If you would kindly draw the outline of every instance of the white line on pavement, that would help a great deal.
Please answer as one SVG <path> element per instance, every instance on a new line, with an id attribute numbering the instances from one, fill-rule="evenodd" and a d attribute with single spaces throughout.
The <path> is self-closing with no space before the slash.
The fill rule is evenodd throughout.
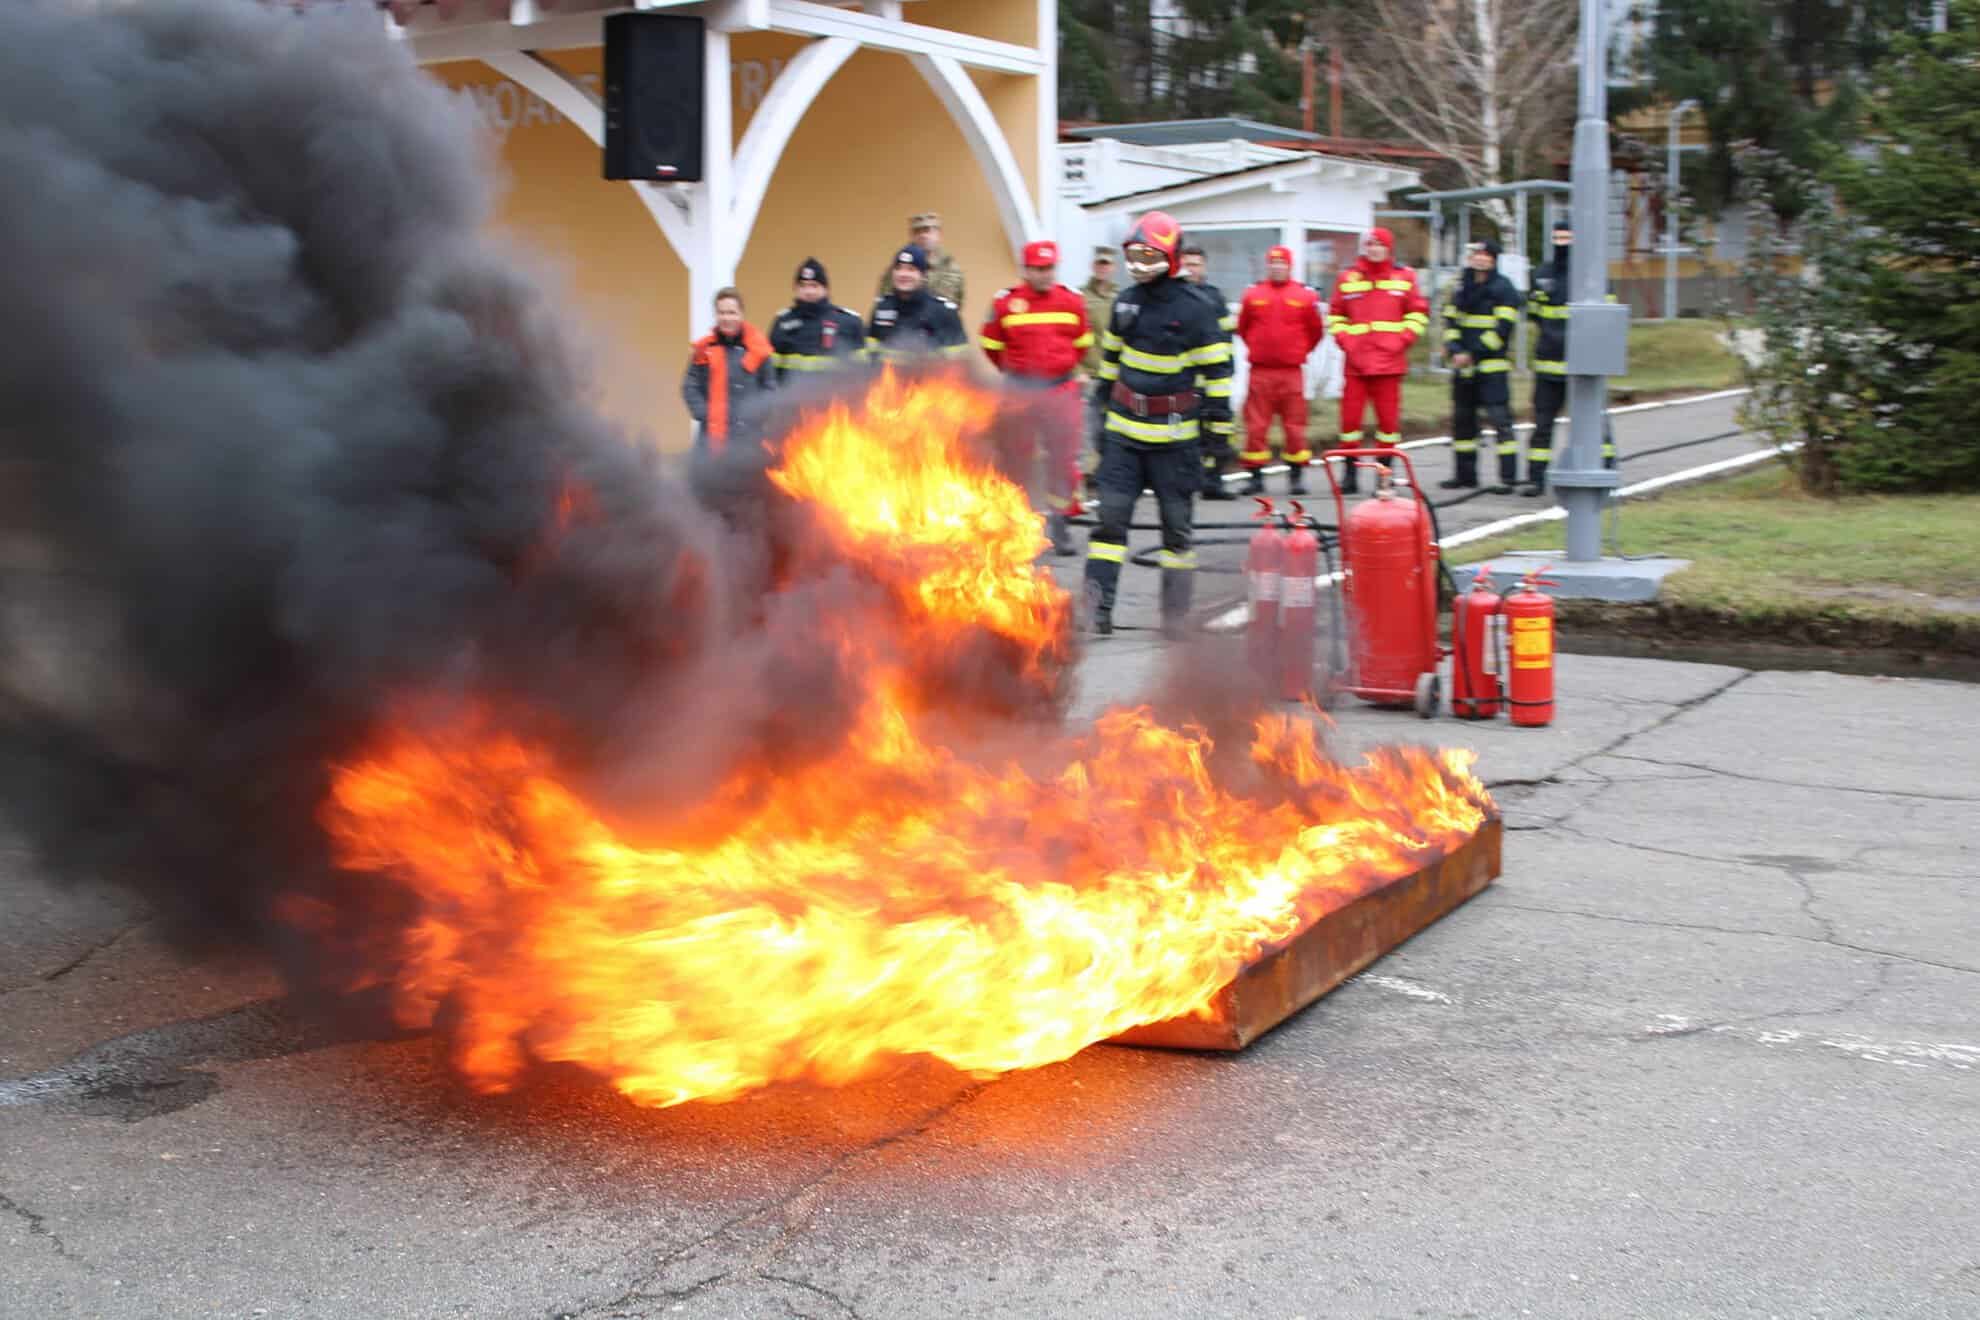
<path id="1" fill-rule="evenodd" d="M 1772 459 L 1797 447 L 1791 445 L 1769 447 L 1619 487 L 1613 494 L 1614 499 L 1625 499 L 1707 479 Z M 1455 533 L 1440 540 L 1439 547 L 1445 549 L 1489 538 L 1528 526 L 1566 519 L 1567 512 L 1564 507 L 1556 506 L 1548 509 L 1511 516 Z M 1210 632 L 1233 632 L 1247 620 L 1248 604 L 1239 604 L 1208 620 L 1204 626 Z M 1344 575 L 1336 572 L 1316 577 L 1316 589 L 1324 589 L 1338 583 Z"/>

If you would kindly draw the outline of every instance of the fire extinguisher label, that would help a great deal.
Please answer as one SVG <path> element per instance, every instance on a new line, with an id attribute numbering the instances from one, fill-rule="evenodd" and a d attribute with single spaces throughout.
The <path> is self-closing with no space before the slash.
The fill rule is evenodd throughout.
<path id="1" fill-rule="evenodd" d="M 1483 672 L 1498 676 L 1502 667 L 1501 659 L 1505 649 L 1505 619 L 1503 615 L 1494 614 L 1487 617 L 1485 625 Z"/>
<path id="2" fill-rule="evenodd" d="M 1274 573 L 1254 572 L 1249 575 L 1250 579 L 1251 598 L 1254 603 L 1274 603 L 1279 599 L 1280 593 L 1281 575 Z"/>
<path id="3" fill-rule="evenodd" d="M 1544 617 L 1513 618 L 1511 622 L 1512 633 L 1511 642 L 1512 665 L 1516 669 L 1547 668 L 1551 666 L 1552 646 L 1552 620 Z"/>
<path id="4" fill-rule="evenodd" d="M 1285 608 L 1289 610 L 1313 607 L 1315 599 L 1315 587 L 1313 578 L 1303 575 L 1298 575 L 1283 579 L 1283 596 Z"/>

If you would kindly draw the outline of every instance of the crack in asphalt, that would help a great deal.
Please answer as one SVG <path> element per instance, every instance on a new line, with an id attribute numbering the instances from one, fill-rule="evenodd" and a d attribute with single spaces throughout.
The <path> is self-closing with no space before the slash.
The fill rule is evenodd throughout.
<path id="1" fill-rule="evenodd" d="M 104 939 L 89 945 L 68 961 L 50 971 L 42 973 L 23 983 L 0 991 L 2 998 L 40 987 L 59 980 L 80 968 L 101 953 L 105 952 L 144 925 L 149 918 L 144 918 L 132 922 Z"/>
<path id="2" fill-rule="evenodd" d="M 1820 792 L 1838 792 L 1879 797 L 1911 799 L 1920 801 L 1980 804 L 1980 797 L 1952 794 L 1941 794 L 1886 788 L 1869 788 L 1783 779 L 1741 772 L 1699 763 L 1668 760 L 1617 752 L 1612 754 L 1618 759 L 1673 768 L 1695 769 L 1709 774 L 1780 787 L 1800 788 Z"/>
<path id="3" fill-rule="evenodd" d="M 815 1294 L 833 1304 L 852 1320 L 861 1320 L 859 1313 L 852 1305 L 833 1292 L 809 1281 L 792 1277 L 759 1272 L 758 1277 L 768 1281 L 780 1283 Z M 793 1308 L 793 1316 L 799 1315 Z"/>
<path id="4" fill-rule="evenodd" d="M 922 1135 L 975 1099 L 992 1084 L 988 1081 L 969 1085 L 914 1124 L 851 1151 L 782 1196 L 729 1219 L 704 1234 L 665 1253 L 644 1270 L 632 1285 L 609 1299 L 581 1304 L 575 1309 L 553 1308 L 549 1320 L 583 1320 L 610 1315 L 614 1310 L 643 1302 L 687 1300 L 739 1275 L 754 1274 L 768 1278 L 761 1272 L 810 1221 L 810 1209 L 822 1190 L 858 1162 Z M 783 1228 L 768 1242 L 748 1249 L 743 1260 L 682 1288 L 655 1290 L 655 1285 L 668 1268 L 700 1248 L 724 1237 L 775 1218 L 783 1218 Z"/>
<path id="5" fill-rule="evenodd" d="M 1834 939 L 1821 938 L 1756 928 L 1732 928 L 1699 923 L 1660 920 L 1496 900 L 1485 905 L 1492 909 L 1504 909 L 1558 915 L 1641 926 L 1677 930 L 1692 930 L 1736 936 L 1753 936 L 1794 941 L 1851 951 L 1897 962 L 1909 963 L 1963 974 L 1980 975 L 1980 968 L 1934 960 Z"/>
<path id="6" fill-rule="evenodd" d="M 0 1192 L 0 1209 L 19 1217 L 25 1224 L 30 1237 L 39 1237 L 47 1240 L 57 1255 L 87 1270 L 94 1270 L 90 1263 L 71 1252 L 61 1237 L 48 1227 L 44 1216 Z"/>

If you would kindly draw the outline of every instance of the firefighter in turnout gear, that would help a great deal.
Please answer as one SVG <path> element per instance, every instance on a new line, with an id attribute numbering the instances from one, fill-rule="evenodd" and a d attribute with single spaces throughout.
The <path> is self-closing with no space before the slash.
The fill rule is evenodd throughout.
<path id="1" fill-rule="evenodd" d="M 1155 493 L 1161 527 L 1161 613 L 1165 632 L 1179 635 L 1186 621 L 1193 591 L 1192 499 L 1203 477 L 1202 439 L 1206 425 L 1230 425 L 1232 346 L 1220 322 L 1223 310 L 1182 278 L 1180 224 L 1166 213 L 1150 212 L 1135 224 L 1122 247 L 1134 284 L 1119 295 L 1102 341 L 1103 359 L 1098 387 L 1107 396 L 1106 444 L 1098 476 L 1100 503 L 1098 525 L 1089 540 L 1084 606 L 1094 632 L 1110 633 L 1119 576 L 1127 556 L 1129 523 L 1142 490 Z"/>
<path id="2" fill-rule="evenodd" d="M 1262 469 L 1271 457 L 1269 430 L 1275 416 L 1283 427 L 1283 455 L 1290 472 L 1289 489 L 1294 494 L 1305 493 L 1304 466 L 1313 458 L 1306 437 L 1308 414 L 1303 368 L 1306 359 L 1325 337 L 1318 293 L 1292 278 L 1293 254 L 1286 246 L 1273 246 L 1267 253 L 1268 278 L 1245 290 L 1237 320 L 1237 334 L 1245 343 L 1250 369 L 1243 413 L 1246 441 L 1239 457 L 1251 474 L 1246 494 L 1263 495 L 1265 488 Z"/>
<path id="3" fill-rule="evenodd" d="M 1510 410 L 1510 346 L 1518 329 L 1522 297 L 1497 267 L 1500 248 L 1490 240 L 1471 244 L 1466 269 L 1450 292 L 1445 311 L 1445 349 L 1453 370 L 1452 382 L 1454 475 L 1438 484 L 1445 489 L 1478 488 L 1479 413 L 1482 409 L 1496 436 L 1498 483 L 1490 489 L 1496 494 L 1510 494 L 1518 475 L 1518 442 Z"/>
<path id="4" fill-rule="evenodd" d="M 1408 368 L 1408 351 L 1428 329 L 1428 304 L 1418 289 L 1412 270 L 1393 261 L 1393 236 L 1387 228 L 1375 227 L 1364 238 L 1360 258 L 1337 275 L 1329 306 L 1328 329 L 1345 356 L 1345 378 L 1340 407 L 1340 448 L 1363 446 L 1365 412 L 1372 403 L 1377 418 L 1376 445 L 1389 448 L 1400 442 L 1401 385 Z M 1347 493 L 1356 492 L 1358 467 L 1348 462 L 1340 486 Z"/>
<path id="5" fill-rule="evenodd" d="M 1538 325 L 1538 338 L 1534 347 L 1533 388 L 1534 429 L 1528 443 L 1528 479 L 1519 494 L 1534 498 L 1546 491 L 1554 425 L 1567 400 L 1566 363 L 1570 308 L 1570 257 L 1573 238 L 1571 224 L 1564 216 L 1552 225 L 1553 259 L 1536 270 L 1527 306 L 1528 314 Z M 1605 416 L 1601 454 L 1604 468 L 1617 465 L 1612 428 Z"/>
<path id="6" fill-rule="evenodd" d="M 770 338 L 781 379 L 788 379 L 794 373 L 815 373 L 836 369 L 861 360 L 864 350 L 865 327 L 857 313 L 829 301 L 829 283 L 824 266 L 814 258 L 808 258 L 798 269 L 794 278 L 794 301 L 776 315 Z"/>
<path id="7" fill-rule="evenodd" d="M 898 252 L 893 272 L 893 290 L 877 300 L 868 321 L 866 346 L 869 358 L 876 362 L 903 362 L 932 357 L 954 360 L 968 356 L 970 346 L 955 303 L 926 289 L 928 258 L 921 248 L 908 244 Z"/>
<path id="8" fill-rule="evenodd" d="M 1228 461 L 1236 457 L 1233 440 L 1235 428 L 1233 423 L 1210 424 L 1206 422 L 1203 443 L 1204 480 L 1201 497 L 1211 500 L 1233 500 L 1237 498 L 1221 478 Z M 1185 281 L 1212 300 L 1219 317 L 1219 325 L 1229 339 L 1235 333 L 1236 319 L 1222 290 L 1207 280 L 1207 255 L 1202 247 L 1193 244 L 1183 247 L 1181 262 L 1182 275 Z"/>
<path id="9" fill-rule="evenodd" d="M 1023 248 L 1024 281 L 997 294 L 980 334 L 981 348 L 1020 396 L 1021 420 L 1043 451 L 1048 533 L 1055 553 L 1069 557 L 1077 552 L 1066 519 L 1078 512 L 1079 463 L 1083 406 L 1077 369 L 1084 352 L 1097 341 L 1088 324 L 1085 297 L 1056 281 L 1059 256 L 1057 243 L 1032 241 Z"/>

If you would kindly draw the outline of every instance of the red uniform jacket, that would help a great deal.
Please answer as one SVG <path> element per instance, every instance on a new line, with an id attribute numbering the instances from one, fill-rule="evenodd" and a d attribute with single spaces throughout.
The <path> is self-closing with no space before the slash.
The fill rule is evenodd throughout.
<path id="1" fill-rule="evenodd" d="M 1428 328 L 1428 307 L 1409 268 L 1389 261 L 1376 266 L 1363 258 L 1341 271 L 1335 282 L 1326 326 L 1345 353 L 1347 374 L 1367 376 L 1400 375 L 1408 371 L 1407 351 Z"/>
<path id="2" fill-rule="evenodd" d="M 1279 368 L 1301 366 L 1322 339 L 1324 332 L 1317 293 L 1302 283 L 1290 280 L 1278 284 L 1268 280 L 1256 283 L 1243 293 L 1236 331 L 1245 344 L 1249 361 L 1252 367 Z"/>
<path id="3" fill-rule="evenodd" d="M 1058 284 L 1044 294 L 1037 294 L 1027 285 L 1018 285 L 997 294 L 981 331 L 980 342 L 987 356 L 1000 370 L 1013 375 L 1052 380 L 1071 376 L 1094 337 L 1088 324 L 1084 295 Z"/>

